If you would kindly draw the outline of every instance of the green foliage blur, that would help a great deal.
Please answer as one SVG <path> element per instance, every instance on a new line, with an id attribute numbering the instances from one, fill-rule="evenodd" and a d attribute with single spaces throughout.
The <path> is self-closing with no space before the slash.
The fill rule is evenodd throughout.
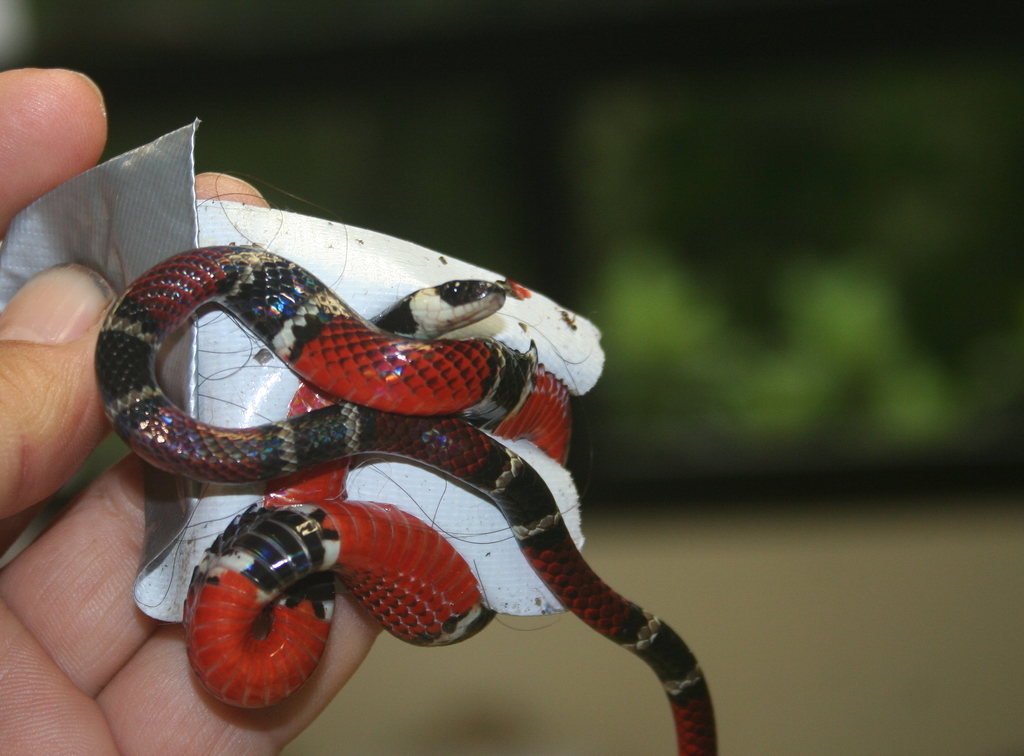
<path id="1" fill-rule="evenodd" d="M 603 330 L 610 359 L 598 396 L 625 449 L 638 443 L 670 456 L 681 450 L 708 463 L 719 454 L 778 457 L 807 455 L 859 460 L 994 445 L 1020 417 L 1024 391 L 1024 256 L 1020 229 L 1024 200 L 1024 72 L 1018 62 L 951 60 L 940 63 L 887 60 L 820 70 L 791 69 L 767 75 L 722 76 L 703 81 L 619 82 L 592 93 L 580 114 L 575 173 L 593 256 L 593 276 L 586 300 Z"/>

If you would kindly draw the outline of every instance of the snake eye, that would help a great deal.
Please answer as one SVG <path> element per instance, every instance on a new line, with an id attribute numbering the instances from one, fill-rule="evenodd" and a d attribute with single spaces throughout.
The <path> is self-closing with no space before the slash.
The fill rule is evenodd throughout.
<path id="1" fill-rule="evenodd" d="M 452 306 L 457 306 L 481 300 L 489 296 L 500 296 L 504 299 L 504 290 L 497 284 L 490 282 L 478 280 L 455 280 L 439 285 L 436 289 L 438 295 L 443 301 Z"/>
<path id="2" fill-rule="evenodd" d="M 459 616 L 454 616 L 442 623 L 442 631 L 446 634 L 452 634 L 457 629 L 460 618 Z"/>

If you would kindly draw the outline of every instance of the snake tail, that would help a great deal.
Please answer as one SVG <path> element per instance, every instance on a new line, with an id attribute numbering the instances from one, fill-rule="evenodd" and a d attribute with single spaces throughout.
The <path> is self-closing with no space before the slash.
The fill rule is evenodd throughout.
<path id="1" fill-rule="evenodd" d="M 242 707 L 268 706 L 289 696 L 311 676 L 324 650 L 330 625 L 335 585 L 329 569 L 390 634 L 417 645 L 447 645 L 470 637 L 487 625 L 494 613 L 484 606 L 476 581 L 464 560 L 438 533 L 419 520 L 389 505 L 353 501 L 274 508 L 253 508 L 237 518 L 208 551 L 194 573 L 185 607 L 185 622 L 190 663 L 204 687 L 221 700 Z"/>

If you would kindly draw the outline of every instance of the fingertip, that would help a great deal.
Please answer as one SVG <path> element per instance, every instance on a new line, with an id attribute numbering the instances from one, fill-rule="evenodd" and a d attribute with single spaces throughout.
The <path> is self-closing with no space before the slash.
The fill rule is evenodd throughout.
<path id="1" fill-rule="evenodd" d="M 0 234 L 5 229 L 10 217 L 39 196 L 94 165 L 102 153 L 106 138 L 106 119 L 104 101 L 95 83 L 83 74 L 63 69 L 20 69 L 0 73 L 0 177 Z"/>
<path id="2" fill-rule="evenodd" d="M 104 96 L 99 86 L 95 81 L 85 74 L 81 72 L 69 69 L 53 69 L 54 74 L 59 75 L 70 74 L 78 79 L 79 83 L 83 84 L 91 90 L 95 99 L 98 112 L 105 122 L 107 116 Z M 70 82 L 68 86 L 77 86 Z"/>
<path id="3" fill-rule="evenodd" d="M 197 200 L 208 200 L 213 199 L 236 202 L 269 209 L 270 205 L 262 196 L 256 188 L 243 180 L 223 173 L 208 173 L 199 174 L 195 177 L 196 193 Z"/>
<path id="4" fill-rule="evenodd" d="M 101 154 L 106 139 L 106 111 L 104 98 L 98 85 L 85 74 L 67 69 L 20 69 L 0 73 L 0 101 L 5 105 L 0 111 L 0 127 L 14 131 L 4 142 L 11 147 L 22 147 L 11 136 L 23 137 L 27 140 L 38 141 L 43 138 L 56 138 L 51 146 L 59 152 L 73 148 L 84 153 L 94 163 Z"/>

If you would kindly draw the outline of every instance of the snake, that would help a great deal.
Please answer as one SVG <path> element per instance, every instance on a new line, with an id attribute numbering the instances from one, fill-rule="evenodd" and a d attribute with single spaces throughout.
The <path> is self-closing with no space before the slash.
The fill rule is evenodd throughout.
<path id="1" fill-rule="evenodd" d="M 445 325 L 416 335 L 416 310 L 453 311 L 492 296 L 495 289 L 454 282 L 448 291 L 427 292 L 374 323 L 363 318 L 309 271 L 257 245 L 196 248 L 167 258 L 130 285 L 110 309 L 98 338 L 95 363 L 98 386 L 109 422 L 134 453 L 157 468 L 204 483 L 271 481 L 267 499 L 282 498 L 274 505 L 253 507 L 233 520 L 196 566 L 184 610 L 189 660 L 201 684 L 216 698 L 240 706 L 269 706 L 296 690 L 308 677 L 324 647 L 336 578 L 395 636 L 426 646 L 462 641 L 480 630 L 492 616 L 464 559 L 426 524 L 385 504 L 346 501 L 343 470 L 358 454 L 391 455 L 418 462 L 478 492 L 503 514 L 525 560 L 566 609 L 602 635 L 641 658 L 660 680 L 673 713 L 679 754 L 706 756 L 717 753 L 715 720 L 707 681 L 692 651 L 669 625 L 611 589 L 589 566 L 574 543 L 553 495 L 538 472 L 499 439 L 526 438 L 563 463 L 568 449 L 568 391 L 538 360 L 535 345 L 522 354 L 491 338 L 433 338 Z M 172 402 L 157 383 L 156 364 L 162 343 L 210 302 L 226 310 L 312 387 L 304 399 L 299 391 L 287 418 L 248 428 L 219 428 L 196 420 Z M 302 493 L 302 474 L 334 479 L 335 495 L 313 501 Z M 258 660 L 261 644 L 281 651 Z"/>

